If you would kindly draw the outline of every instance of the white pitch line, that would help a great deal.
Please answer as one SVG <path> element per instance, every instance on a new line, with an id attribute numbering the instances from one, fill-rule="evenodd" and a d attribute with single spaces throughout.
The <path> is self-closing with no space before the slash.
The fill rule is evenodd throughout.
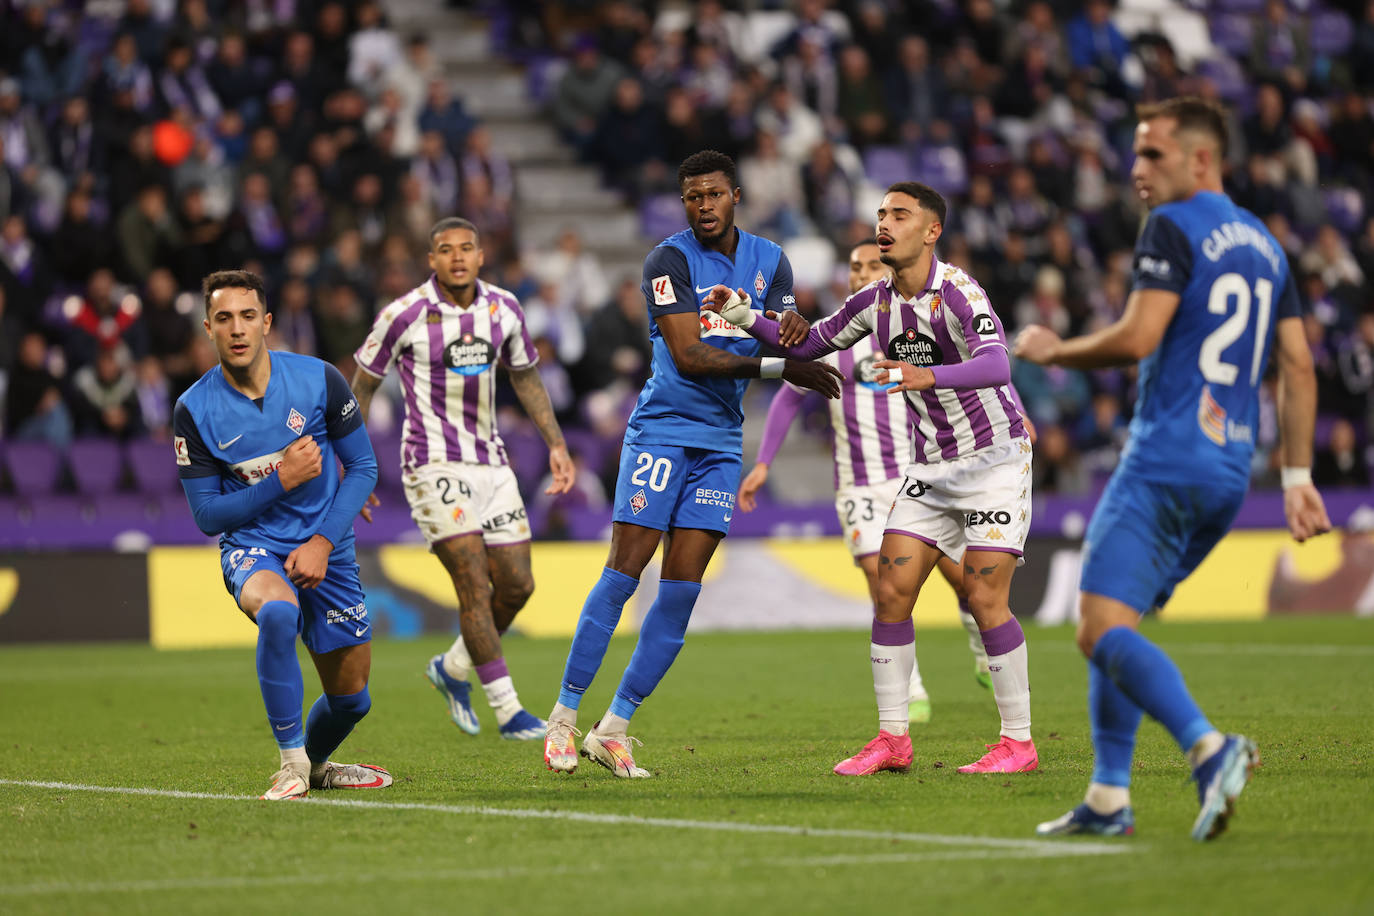
<path id="1" fill-rule="evenodd" d="M 1237 643 L 1193 643 L 1181 641 L 1175 642 L 1161 640 L 1156 643 L 1167 652 L 1179 653 L 1262 655 L 1327 657 L 1336 656 L 1374 656 L 1374 646 L 1360 645 Z M 1036 643 L 1039 649 L 1060 649 L 1077 653 L 1079 648 L 1070 640 L 1042 640 Z"/>
<path id="2" fill-rule="evenodd" d="M 1139 849 L 1139 845 L 1059 841 L 835 828 L 819 828 L 796 825 L 677 819 L 589 812 L 409 802 L 370 802 L 351 799 L 324 799 L 312 797 L 293 804 L 380 810 L 403 810 L 478 816 L 564 821 L 685 830 L 905 842 L 942 846 L 1005 850 L 1052 857 L 1069 856 L 1113 855 Z M 258 797 L 133 787 L 102 786 L 50 781 L 0 779 L 0 785 L 139 796 L 215 801 L 261 802 Z"/>

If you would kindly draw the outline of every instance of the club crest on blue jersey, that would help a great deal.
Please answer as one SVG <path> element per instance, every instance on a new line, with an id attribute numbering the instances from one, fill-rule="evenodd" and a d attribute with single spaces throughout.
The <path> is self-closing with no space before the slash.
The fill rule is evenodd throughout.
<path id="1" fill-rule="evenodd" d="M 444 364 L 452 371 L 462 375 L 476 375 L 487 370 L 496 357 L 495 350 L 490 342 L 468 332 L 462 334 L 459 339 L 446 345 L 444 353 Z"/>
<path id="2" fill-rule="evenodd" d="M 299 435 L 302 431 L 306 423 L 306 418 L 294 408 L 291 408 L 286 423 L 293 433 Z"/>
<path id="3" fill-rule="evenodd" d="M 754 288 L 757 296 L 761 297 L 764 295 L 767 285 L 762 270 L 759 270 L 754 280 Z"/>
<path id="4" fill-rule="evenodd" d="M 647 507 L 647 498 L 645 492 L 641 489 L 632 496 L 629 503 L 632 510 L 637 515 Z"/>

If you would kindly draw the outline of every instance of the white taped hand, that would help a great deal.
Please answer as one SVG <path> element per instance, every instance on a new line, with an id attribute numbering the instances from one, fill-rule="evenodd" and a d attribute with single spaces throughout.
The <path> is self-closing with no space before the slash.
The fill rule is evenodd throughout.
<path id="1" fill-rule="evenodd" d="M 742 299 L 737 291 L 732 291 L 729 297 L 722 307 L 720 313 L 723 319 L 735 326 L 742 329 L 748 329 L 754 322 L 758 314 L 752 307 L 752 299 L 746 294 Z"/>

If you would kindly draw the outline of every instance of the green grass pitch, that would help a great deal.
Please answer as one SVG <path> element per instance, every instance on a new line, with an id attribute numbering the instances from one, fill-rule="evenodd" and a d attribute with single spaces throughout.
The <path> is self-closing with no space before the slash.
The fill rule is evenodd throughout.
<path id="1" fill-rule="evenodd" d="M 1187 838 L 1197 801 L 1183 761 L 1165 732 L 1147 720 L 1136 757 L 1135 838 L 1037 841 L 1032 827 L 1078 802 L 1092 769 L 1083 666 L 1067 629 L 1028 629 L 1040 772 L 1005 777 L 961 777 L 954 768 L 979 756 L 998 728 L 992 698 L 975 683 L 962 631 L 918 629 L 918 655 L 934 704 L 933 722 L 912 728 L 917 760 L 910 773 L 844 780 L 829 771 L 877 730 L 864 633 L 696 634 L 633 726 L 653 780 L 621 781 L 586 761 L 570 778 L 543 769 L 540 743 L 502 742 L 481 699 L 482 735 L 470 738 L 455 729 L 421 671 L 443 639 L 375 644 L 372 712 L 335 757 L 386 765 L 398 781 L 386 792 L 322 792 L 304 803 L 257 802 L 276 765 L 248 650 L 159 653 L 142 646 L 8 647 L 0 651 L 0 913 L 492 913 L 519 912 L 732 913 L 906 911 L 922 913 L 1366 913 L 1374 911 L 1374 741 L 1374 620 L 1307 618 L 1231 624 L 1149 624 L 1148 633 L 1172 653 L 1214 723 L 1257 739 L 1264 759 L 1225 836 L 1202 846 Z M 517 638 L 508 641 L 507 656 L 525 704 L 541 715 L 552 706 L 568 642 Z M 632 646 L 618 638 L 584 706 L 583 727 L 604 710 Z M 74 786 L 148 789 L 150 794 L 114 794 Z M 307 701 L 315 695 L 306 661 Z"/>

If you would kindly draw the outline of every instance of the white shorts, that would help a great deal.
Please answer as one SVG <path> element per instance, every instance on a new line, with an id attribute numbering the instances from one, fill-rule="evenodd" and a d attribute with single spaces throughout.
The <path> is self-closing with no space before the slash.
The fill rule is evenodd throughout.
<path id="1" fill-rule="evenodd" d="M 953 560 L 960 561 L 966 549 L 1002 551 L 1021 557 L 1031 518 L 1032 453 L 1030 443 L 1022 438 L 966 457 L 924 465 L 913 464 L 909 467 L 885 530 L 911 536 L 936 547 Z"/>
<path id="2" fill-rule="evenodd" d="M 514 474 L 508 466 L 494 466 L 455 462 L 440 462 L 427 464 L 403 474 L 403 486 L 414 520 L 430 544 L 467 534 L 481 532 L 485 543 L 493 547 L 525 542 L 530 539 L 529 523 Z"/>
<path id="3" fill-rule="evenodd" d="M 837 490 L 835 504 L 837 515 L 843 530 L 845 543 L 855 559 L 878 554 L 889 515 L 902 482 L 901 477 L 870 485 L 845 487 Z"/>

